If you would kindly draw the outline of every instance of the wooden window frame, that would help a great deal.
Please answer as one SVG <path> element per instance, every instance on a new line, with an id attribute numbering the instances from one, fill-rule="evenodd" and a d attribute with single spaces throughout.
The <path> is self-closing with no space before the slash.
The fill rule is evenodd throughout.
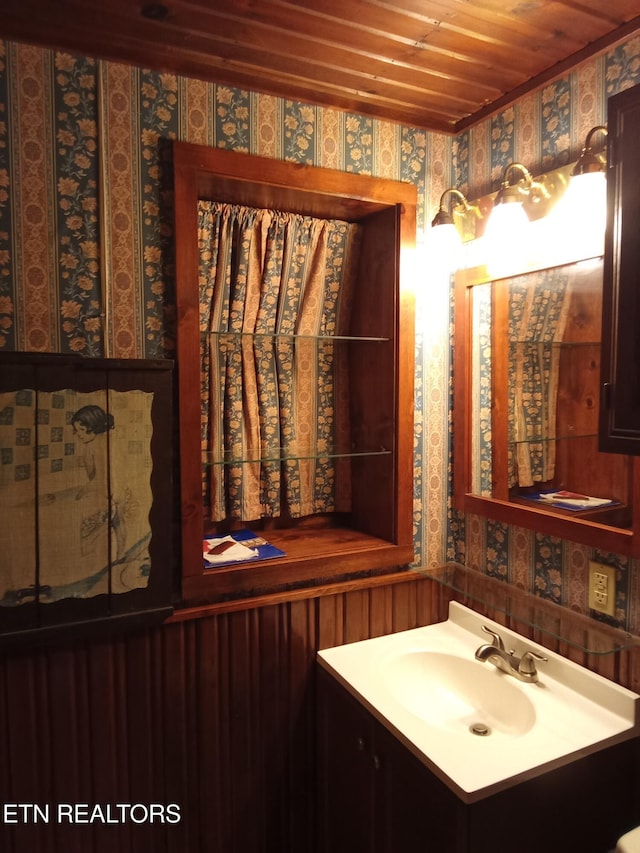
<path id="1" fill-rule="evenodd" d="M 413 561 L 414 301 L 409 272 L 414 268 L 417 192 L 412 184 L 281 161 L 176 141 L 173 147 L 175 204 L 177 348 L 179 402 L 182 553 L 182 595 L 185 600 L 219 600 L 351 577 L 361 573 L 393 571 Z M 201 199 L 283 210 L 325 218 L 338 218 L 367 224 L 353 313 L 353 335 L 366 336 L 372 328 L 385 327 L 385 349 L 365 348 L 352 357 L 355 381 L 355 400 L 350 405 L 358 407 L 357 430 L 368 432 L 390 448 L 388 458 L 382 465 L 375 457 L 352 461 L 353 510 L 345 525 L 326 526 L 310 523 L 269 531 L 268 539 L 287 553 L 284 558 L 210 569 L 203 567 L 202 538 L 205 531 L 201 486 L 200 403 L 200 345 L 198 282 L 197 201 Z"/>

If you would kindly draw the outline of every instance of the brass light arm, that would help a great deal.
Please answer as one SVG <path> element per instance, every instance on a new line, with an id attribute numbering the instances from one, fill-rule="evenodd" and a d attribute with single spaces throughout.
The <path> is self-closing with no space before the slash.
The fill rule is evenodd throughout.
<path id="1" fill-rule="evenodd" d="M 501 187 L 494 201 L 494 206 L 502 203 L 530 201 L 534 203 L 549 198 L 549 194 L 545 186 L 540 182 L 534 180 L 529 171 L 523 164 L 512 162 L 505 167 Z M 521 177 L 515 182 L 508 180 L 511 170 L 519 170 Z"/>
<path id="2" fill-rule="evenodd" d="M 452 212 L 452 208 L 462 208 L 461 214 L 465 214 L 473 209 L 462 192 L 453 187 L 447 189 L 442 193 L 439 204 L 439 209 L 431 224 L 434 227 L 440 225 L 449 225 L 454 223 Z M 449 196 L 449 199 L 454 198 L 456 201 L 447 208 L 446 203 Z"/>
<path id="3" fill-rule="evenodd" d="M 577 176 L 593 172 L 604 172 L 606 167 L 606 151 L 608 131 L 606 126 L 599 125 L 594 127 L 588 132 L 583 149 L 577 162 L 572 172 L 572 176 Z M 592 144 L 592 138 L 597 133 L 601 133 L 605 135 L 605 141 L 600 150 L 595 150 Z"/>

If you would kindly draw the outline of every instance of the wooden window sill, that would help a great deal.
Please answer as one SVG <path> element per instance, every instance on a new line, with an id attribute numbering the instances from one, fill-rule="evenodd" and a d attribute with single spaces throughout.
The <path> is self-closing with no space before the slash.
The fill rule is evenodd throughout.
<path id="1" fill-rule="evenodd" d="M 336 577 L 345 577 L 366 571 L 376 571 L 387 568 L 393 570 L 414 560 L 413 543 L 398 545 L 349 528 L 310 529 L 290 528 L 282 530 L 270 530 L 266 535 L 270 543 L 285 552 L 285 557 L 208 569 L 197 575 L 183 577 L 183 597 L 187 600 L 205 597 L 209 600 L 220 600 L 306 585 L 310 586 Z"/>

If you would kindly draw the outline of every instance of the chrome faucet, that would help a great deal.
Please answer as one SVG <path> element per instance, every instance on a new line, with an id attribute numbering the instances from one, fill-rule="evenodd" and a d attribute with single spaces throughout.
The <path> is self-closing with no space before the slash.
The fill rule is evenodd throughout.
<path id="1" fill-rule="evenodd" d="M 526 651 L 519 659 L 513 650 L 506 651 L 502 639 L 499 634 L 483 625 L 481 629 L 492 637 L 493 642 L 481 645 L 475 652 L 475 658 L 482 662 L 488 661 L 504 672 L 522 681 L 529 682 L 538 682 L 538 675 L 535 661 L 545 661 L 549 658 L 532 651 Z"/>

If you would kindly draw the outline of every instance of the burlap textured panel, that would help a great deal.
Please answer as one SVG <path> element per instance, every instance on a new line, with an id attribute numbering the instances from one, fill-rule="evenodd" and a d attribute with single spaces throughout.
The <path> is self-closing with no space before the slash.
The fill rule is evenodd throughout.
<path id="1" fill-rule="evenodd" d="M 122 392 L 101 390 L 85 394 L 67 389 L 43 393 L 28 389 L 0 394 L 0 508 L 2 515 L 2 571 L 0 575 L 0 602 L 5 605 L 19 604 L 34 597 L 28 593 L 38 584 L 41 601 L 54 601 L 70 597 L 87 597 L 109 592 L 119 593 L 147 585 L 149 571 L 150 511 L 152 502 L 151 481 L 152 394 L 137 390 Z"/>

